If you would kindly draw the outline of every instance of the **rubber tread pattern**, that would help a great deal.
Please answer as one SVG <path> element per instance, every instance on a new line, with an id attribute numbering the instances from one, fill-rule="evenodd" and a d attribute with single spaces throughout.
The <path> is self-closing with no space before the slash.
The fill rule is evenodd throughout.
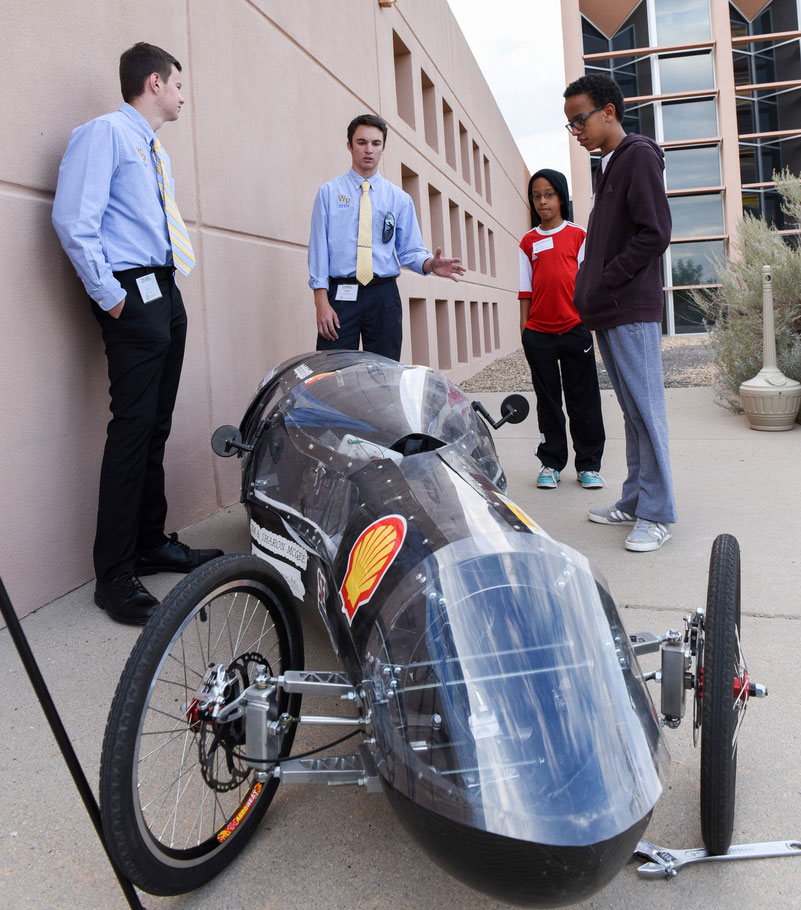
<path id="1" fill-rule="evenodd" d="M 737 756 L 736 747 L 732 745 L 736 724 L 734 705 L 734 680 L 738 657 L 737 639 L 740 633 L 740 555 L 738 542 L 733 536 L 724 534 L 717 537 L 713 544 L 710 563 L 706 613 L 704 624 L 704 667 L 702 700 L 700 809 L 703 841 L 709 853 L 715 855 L 725 854 L 731 845 L 734 820 Z"/>
<path id="2" fill-rule="evenodd" d="M 127 662 L 117 687 L 107 723 L 102 750 L 100 777 L 100 807 L 104 831 L 109 851 L 120 870 L 140 889 L 155 895 L 181 894 L 201 886 L 227 867 L 245 845 L 264 815 L 278 787 L 278 780 L 269 780 L 249 811 L 231 835 L 219 844 L 211 837 L 198 847 L 182 850 L 172 850 L 152 839 L 146 844 L 136 821 L 137 812 L 133 796 L 134 764 L 140 720 L 157 670 L 176 632 L 201 600 L 220 587 L 239 579 L 258 581 L 275 594 L 270 610 L 277 627 L 282 624 L 283 646 L 289 657 L 280 670 L 303 669 L 303 645 L 302 630 L 291 595 L 281 577 L 264 561 L 252 556 L 235 554 L 218 558 L 193 571 L 173 589 L 145 627 Z M 291 695 L 285 709 L 297 717 L 300 709 L 300 695 Z M 287 735 L 281 756 L 289 755 L 294 737 L 294 727 Z M 207 609 L 213 609 L 213 599 Z"/>

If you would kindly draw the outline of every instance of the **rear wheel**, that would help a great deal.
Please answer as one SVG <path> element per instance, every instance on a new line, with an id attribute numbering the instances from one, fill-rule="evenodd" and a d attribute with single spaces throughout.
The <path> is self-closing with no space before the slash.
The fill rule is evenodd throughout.
<path id="1" fill-rule="evenodd" d="M 731 845 L 734 817 L 738 736 L 748 697 L 748 676 L 740 645 L 741 598 L 740 593 L 740 555 L 738 542 L 732 535 L 721 535 L 714 541 L 710 562 L 707 602 L 704 622 L 703 649 L 699 667 L 696 693 L 700 709 L 701 731 L 701 772 L 700 803 L 703 840 L 709 854 L 725 854 Z"/>
<path id="2" fill-rule="evenodd" d="M 140 888 L 154 894 L 178 894 L 198 887 L 220 872 L 237 855 L 257 827 L 276 791 L 278 780 L 256 781 L 253 769 L 242 760 L 246 752 L 244 717 L 218 723 L 203 705 L 201 686 L 211 667 L 215 669 L 220 706 L 228 705 L 252 683 L 257 666 L 264 665 L 270 677 L 303 666 L 302 632 L 289 593 L 281 580 L 261 559 L 236 555 L 222 557 L 196 570 L 175 587 L 146 626 L 125 667 L 110 712 L 103 746 L 100 783 L 101 814 L 109 848 L 120 869 Z M 278 691 L 278 711 L 298 716 L 301 697 Z M 280 757 L 288 756 L 295 732 L 292 726 L 281 744 Z"/>

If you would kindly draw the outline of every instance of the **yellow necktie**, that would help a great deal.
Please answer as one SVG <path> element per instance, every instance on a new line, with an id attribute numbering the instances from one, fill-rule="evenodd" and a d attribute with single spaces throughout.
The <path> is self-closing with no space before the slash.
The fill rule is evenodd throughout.
<path id="1" fill-rule="evenodd" d="M 369 194 L 370 182 L 366 180 L 361 183 L 362 193 L 359 210 L 359 221 L 357 247 L 356 277 L 358 282 L 363 285 L 367 285 L 373 278 L 372 247 L 372 207 Z"/>
<path id="2" fill-rule="evenodd" d="M 186 227 L 175 202 L 170 192 L 169 182 L 167 178 L 164 157 L 164 151 L 157 137 L 153 145 L 153 151 L 158 183 L 163 202 L 173 254 L 173 261 L 176 268 L 184 275 L 188 275 L 195 266 L 196 261 Z"/>

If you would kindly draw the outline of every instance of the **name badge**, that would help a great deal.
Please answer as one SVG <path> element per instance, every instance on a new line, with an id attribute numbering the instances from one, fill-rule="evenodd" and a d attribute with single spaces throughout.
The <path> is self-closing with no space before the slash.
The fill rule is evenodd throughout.
<path id="1" fill-rule="evenodd" d="M 146 304 L 154 300 L 160 299 L 162 296 L 156 277 L 154 273 L 150 273 L 136 279 L 136 283 L 139 289 L 142 301 Z"/>
<path id="2" fill-rule="evenodd" d="M 532 246 L 532 259 L 536 258 L 536 254 L 549 249 L 553 249 L 554 245 L 553 237 L 548 237 L 534 243 Z"/>
<path id="3" fill-rule="evenodd" d="M 358 284 L 340 284 L 337 288 L 335 300 L 340 301 L 354 301 L 357 299 L 358 291 Z"/>

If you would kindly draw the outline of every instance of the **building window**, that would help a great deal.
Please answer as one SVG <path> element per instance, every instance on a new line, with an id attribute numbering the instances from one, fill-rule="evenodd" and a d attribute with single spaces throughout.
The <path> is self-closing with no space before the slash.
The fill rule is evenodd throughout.
<path id="1" fill-rule="evenodd" d="M 476 271 L 476 256 L 475 241 L 474 220 L 472 215 L 465 213 L 464 218 L 465 240 L 467 255 L 467 268 L 472 271 Z"/>
<path id="2" fill-rule="evenodd" d="M 594 25 L 583 17 L 583 30 L 584 52 L 590 54 L 647 47 L 652 43 L 649 38 L 647 3 L 639 2 L 629 17 L 617 29 L 609 39 L 596 25 L 609 28 L 616 23 L 617 6 L 609 4 L 607 10 L 599 10 L 602 19 Z M 617 81 L 626 97 L 653 94 L 650 60 L 646 57 L 625 56 L 593 61 L 587 65 L 586 72 L 603 72 Z"/>
<path id="3" fill-rule="evenodd" d="M 716 103 L 714 98 L 700 100 L 662 103 L 662 114 L 664 137 L 665 141 L 689 140 L 715 137 L 718 133 Z"/>
<path id="4" fill-rule="evenodd" d="M 697 53 L 686 53 L 659 57 L 659 65 L 660 87 L 661 93 L 683 92 L 710 89 L 714 88 L 715 84 L 713 64 L 711 50 Z"/>
<path id="5" fill-rule="evenodd" d="M 694 295 L 704 291 L 675 290 L 666 292 L 666 296 L 672 300 L 673 330 L 675 335 L 688 334 L 696 334 L 703 331 L 705 315 L 695 302 Z M 666 307 L 666 315 L 670 308 Z"/>
<path id="6" fill-rule="evenodd" d="M 491 321 L 491 315 L 489 302 L 485 301 L 482 304 L 482 315 L 484 338 L 484 350 L 486 354 L 491 353 L 493 346 L 492 342 Z"/>
<path id="7" fill-rule="evenodd" d="M 717 240 L 695 241 L 680 243 L 671 243 L 669 250 L 671 269 L 671 287 L 683 287 L 713 284 L 717 283 L 717 261 L 722 261 L 725 254 L 725 243 L 723 239 Z"/>
<path id="8" fill-rule="evenodd" d="M 438 132 L 437 117 L 436 90 L 434 84 L 423 69 L 421 71 L 421 77 L 424 125 L 425 138 L 428 145 L 437 152 L 438 150 Z"/>
<path id="9" fill-rule="evenodd" d="M 496 277 L 496 266 L 495 241 L 494 232 L 490 229 L 487 230 L 488 244 L 489 259 L 490 277 Z"/>
<path id="10" fill-rule="evenodd" d="M 490 164 L 488 159 L 485 155 L 483 158 L 484 176 L 485 197 L 488 203 L 491 205 L 492 201 L 490 171 Z"/>
<path id="11" fill-rule="evenodd" d="M 401 185 L 403 190 L 411 196 L 416 213 L 421 212 L 420 199 L 419 178 L 418 174 L 402 163 L 401 168 Z"/>
<path id="12" fill-rule="evenodd" d="M 481 157 L 478 145 L 473 140 L 472 144 L 473 160 L 473 171 L 476 190 L 480 195 L 482 192 L 482 178 Z"/>
<path id="13" fill-rule="evenodd" d="M 468 345 L 467 309 L 465 300 L 456 300 L 454 303 L 455 325 L 456 331 L 456 347 L 457 359 L 459 363 L 467 363 L 469 359 Z"/>
<path id="14" fill-rule="evenodd" d="M 469 141 L 467 131 L 463 124 L 459 121 L 459 139 L 461 156 L 462 172 L 462 176 L 469 185 L 470 181 L 470 154 Z"/>
<path id="15" fill-rule="evenodd" d="M 444 235 L 443 210 L 443 206 L 441 193 L 432 186 L 428 186 L 429 207 L 431 230 L 431 247 L 433 251 L 439 248 L 445 248 Z"/>
<path id="16" fill-rule="evenodd" d="M 756 217 L 762 217 L 768 224 L 773 226 L 778 230 L 794 230 L 799 227 L 793 220 L 788 217 L 782 209 L 782 199 L 776 188 L 772 187 L 751 188 L 743 189 L 742 194 L 742 202 L 744 213 L 748 213 Z"/>
<path id="17" fill-rule="evenodd" d="M 460 215 L 459 206 L 451 200 L 449 200 L 449 215 L 451 242 L 451 257 L 462 259 Z"/>
<path id="18" fill-rule="evenodd" d="M 717 145 L 670 149 L 665 150 L 667 190 L 691 189 L 697 187 L 716 187 L 721 185 L 721 170 L 719 149 Z"/>
<path id="19" fill-rule="evenodd" d="M 443 370 L 447 370 L 451 369 L 452 363 L 450 337 L 450 326 L 448 306 L 448 301 L 445 299 L 437 299 L 435 302 L 435 315 L 437 338 L 438 369 Z"/>
<path id="20" fill-rule="evenodd" d="M 414 128 L 415 124 L 413 83 L 411 54 L 409 50 L 397 34 L 393 30 L 393 44 L 395 79 L 397 108 L 399 116 Z"/>
<path id="21" fill-rule="evenodd" d="M 719 235 L 724 233 L 722 194 L 716 194 L 685 196 L 673 196 L 668 199 L 673 223 L 672 236 L 681 238 L 699 236 Z"/>
<path id="22" fill-rule="evenodd" d="M 656 134 L 655 103 L 647 102 L 642 104 L 632 105 L 627 104 L 624 110 L 624 115 L 622 123 L 625 132 L 635 132 L 656 140 Z"/>
<path id="23" fill-rule="evenodd" d="M 708 0 L 654 0 L 655 20 L 658 46 L 667 46 L 687 43 L 689 37 L 694 43 L 710 39 L 710 21 Z"/>
<path id="24" fill-rule="evenodd" d="M 746 34 L 757 35 L 798 30 L 799 26 L 798 11 L 796 0 L 773 0 L 773 2 L 755 5 L 761 8 L 758 14 L 752 20 L 748 20 L 737 8 L 736 4 L 730 3 L 729 7 L 732 35 L 742 35 Z M 746 4 L 738 3 L 741 8 Z"/>
<path id="25" fill-rule="evenodd" d="M 482 274 L 487 274 L 487 258 L 485 225 L 479 221 L 477 223 L 478 237 L 479 269 Z"/>
<path id="26" fill-rule="evenodd" d="M 455 170 L 457 166 L 456 159 L 455 126 L 453 110 L 443 98 L 442 103 L 443 124 L 445 145 L 445 155 L 447 163 Z"/>
<path id="27" fill-rule="evenodd" d="M 787 168 L 797 175 L 801 161 L 801 137 L 785 137 L 765 138 L 740 142 L 740 164 L 741 180 L 744 185 L 773 181 L 773 174 Z"/>
<path id="28" fill-rule="evenodd" d="M 479 311 L 479 305 L 478 301 L 470 301 L 470 319 L 471 331 L 472 351 L 473 357 L 480 358 L 482 353 L 481 348 L 480 316 Z"/>
<path id="29" fill-rule="evenodd" d="M 409 304 L 412 363 L 430 365 L 429 338 L 427 323 L 426 298 L 409 298 Z"/>

